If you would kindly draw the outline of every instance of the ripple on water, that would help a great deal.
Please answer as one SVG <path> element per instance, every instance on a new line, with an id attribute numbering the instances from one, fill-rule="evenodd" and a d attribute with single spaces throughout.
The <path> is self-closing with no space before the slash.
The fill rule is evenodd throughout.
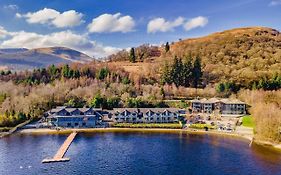
<path id="1" fill-rule="evenodd" d="M 97 134 L 79 134 L 71 145 L 65 156 L 72 159 L 68 162 L 63 162 L 51 164 L 41 164 L 42 158 L 52 157 L 65 139 L 66 135 L 51 135 L 31 136 L 27 135 L 23 136 L 14 135 L 0 140 L 0 172 L 4 174 L 18 175 L 19 174 L 36 174 L 50 175 L 57 174 L 61 175 L 80 174 L 124 174 L 128 175 L 143 174 L 155 174 L 159 175 L 164 174 L 231 174 L 257 174 L 266 175 L 271 174 L 276 175 L 281 173 L 281 155 L 258 146 L 248 147 L 248 143 L 242 140 L 216 136 L 202 135 L 147 133 L 101 133 Z"/>

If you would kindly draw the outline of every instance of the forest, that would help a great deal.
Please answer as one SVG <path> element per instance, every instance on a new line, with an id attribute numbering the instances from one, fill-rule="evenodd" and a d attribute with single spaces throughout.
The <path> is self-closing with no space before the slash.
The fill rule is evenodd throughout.
<path id="1" fill-rule="evenodd" d="M 27 119 L 40 117 L 45 111 L 59 105 L 63 105 L 77 107 L 87 106 L 110 109 L 117 107 L 167 107 L 173 105 L 180 107 L 185 107 L 186 103 L 182 102 L 175 104 L 169 104 L 164 101 L 178 98 L 183 99 L 199 96 L 213 96 L 217 92 L 211 88 L 198 89 L 192 88 L 187 88 L 175 82 L 172 77 L 171 78 L 174 82 L 168 83 L 159 82 L 147 83 L 141 83 L 142 79 L 135 80 L 131 74 L 120 68 L 108 65 L 105 63 L 93 63 L 85 65 L 75 63 L 71 65 L 64 65 L 58 66 L 52 65 L 47 68 L 36 69 L 31 71 L 15 72 L 3 72 L 0 76 L 1 83 L 0 84 L 0 116 L 1 114 L 0 126 L 13 126 Z M 201 82 L 201 75 L 199 75 L 197 83 Z M 189 82 L 194 82 L 193 74 Z"/>

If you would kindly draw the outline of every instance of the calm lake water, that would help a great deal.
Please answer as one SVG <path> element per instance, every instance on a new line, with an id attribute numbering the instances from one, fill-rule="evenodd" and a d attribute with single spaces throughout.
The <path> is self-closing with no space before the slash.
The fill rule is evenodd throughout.
<path id="1" fill-rule="evenodd" d="M 79 174 L 84 175 L 91 174 L 95 175 L 102 174 L 129 174 L 136 175 L 141 174 L 145 175 L 152 174 L 185 174 L 228 175 L 226 174 L 236 175 L 241 174 L 246 175 L 250 174 L 257 175 L 281 175 L 281 154 L 256 146 L 248 148 L 248 142 L 238 139 L 226 137 L 205 135 L 172 134 L 140 133 L 107 133 L 85 134 L 79 133 L 65 155 L 72 159 L 68 162 L 64 162 L 48 164 L 41 164 L 42 159 L 53 156 L 65 139 L 67 135 L 13 135 L 6 138 L 0 139 L 0 175 L 39 175 L 43 174 L 54 175 L 54 174 L 65 175 Z"/>

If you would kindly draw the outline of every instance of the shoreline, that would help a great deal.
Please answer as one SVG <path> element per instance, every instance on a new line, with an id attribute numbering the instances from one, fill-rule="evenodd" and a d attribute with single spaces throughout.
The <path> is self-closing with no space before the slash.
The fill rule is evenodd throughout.
<path id="1" fill-rule="evenodd" d="M 154 128 L 74 128 L 68 128 L 60 130 L 51 129 L 45 128 L 42 128 L 38 129 L 23 129 L 16 132 L 16 133 L 21 134 L 36 134 L 40 135 L 51 134 L 69 134 L 75 131 L 77 132 L 84 133 L 104 133 L 125 132 L 129 132 L 134 133 L 132 132 L 153 133 L 176 133 L 197 134 L 202 134 L 218 136 L 223 136 L 240 138 L 249 142 L 249 146 L 253 143 L 258 145 L 272 149 L 274 149 L 280 152 L 281 150 L 281 144 L 276 144 L 269 142 L 256 140 L 253 135 L 247 135 L 235 132 L 230 133 L 217 131 L 192 130 L 188 129 L 176 129 Z"/>
<path id="2" fill-rule="evenodd" d="M 74 131 L 82 133 L 100 133 L 121 132 L 147 132 L 154 133 L 177 133 L 198 134 L 208 134 L 215 135 L 228 136 L 239 137 L 249 141 L 253 141 L 252 140 L 253 137 L 236 133 L 231 133 L 215 131 L 211 131 L 183 129 L 177 129 L 157 128 L 74 128 L 68 128 L 60 130 L 50 129 L 45 128 L 42 128 L 38 129 L 23 129 L 18 131 L 17 133 L 22 134 L 69 134 Z"/>

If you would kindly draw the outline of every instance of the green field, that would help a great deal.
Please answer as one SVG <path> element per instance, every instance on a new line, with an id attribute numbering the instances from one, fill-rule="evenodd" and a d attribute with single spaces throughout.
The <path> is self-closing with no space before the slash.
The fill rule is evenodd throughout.
<path id="1" fill-rule="evenodd" d="M 113 127 L 124 128 L 162 128 L 177 129 L 181 129 L 182 127 L 182 125 L 178 123 L 140 123 L 136 124 L 130 123 L 116 123 L 118 124 L 114 124 Z"/>
<path id="2" fill-rule="evenodd" d="M 242 120 L 242 126 L 249 127 L 253 128 L 254 127 L 254 123 L 252 117 L 248 115 L 246 116 L 244 116 Z"/>
<path id="3" fill-rule="evenodd" d="M 192 124 L 188 127 L 190 128 L 199 129 L 205 129 L 207 127 L 209 129 L 216 129 L 216 127 L 211 125 L 205 124 Z"/>

